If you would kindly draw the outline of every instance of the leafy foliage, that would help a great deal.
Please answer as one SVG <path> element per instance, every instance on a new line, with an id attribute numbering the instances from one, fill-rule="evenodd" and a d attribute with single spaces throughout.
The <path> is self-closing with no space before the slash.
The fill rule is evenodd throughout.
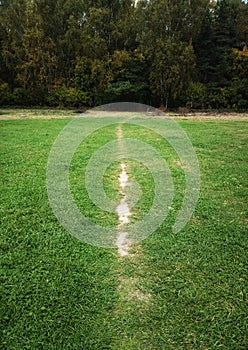
<path id="1" fill-rule="evenodd" d="M 240 80 L 240 69 L 244 71 L 246 63 L 243 53 L 248 41 L 248 3 L 240 0 L 219 0 L 215 1 L 201 0 L 169 0 L 141 0 L 137 2 L 130 0 L 93 1 L 69 0 L 6 0 L 0 2 L 0 82 L 1 86 L 0 101 L 1 105 L 11 104 L 24 105 L 46 104 L 63 106 L 93 105 L 115 101 L 127 100 L 172 107 L 185 105 L 195 108 L 246 108 L 247 102 L 246 88 L 247 82 L 244 77 Z M 192 93 L 199 96 L 192 100 Z"/>

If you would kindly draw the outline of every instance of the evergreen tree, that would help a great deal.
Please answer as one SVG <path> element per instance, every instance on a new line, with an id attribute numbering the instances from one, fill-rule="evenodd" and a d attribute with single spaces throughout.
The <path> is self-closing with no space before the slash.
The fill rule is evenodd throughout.
<path id="1" fill-rule="evenodd" d="M 150 87 L 157 99 L 157 103 L 168 105 L 168 99 L 175 99 L 189 82 L 195 59 L 192 44 L 192 39 L 195 34 L 199 18 L 194 18 L 193 10 L 198 9 L 198 13 L 202 13 L 202 9 L 206 1 L 181 1 L 180 4 L 176 1 L 160 0 L 162 1 L 151 1 L 147 2 L 144 12 L 144 21 L 145 25 L 140 33 L 140 48 L 147 58 L 150 72 Z"/>
<path id="2" fill-rule="evenodd" d="M 229 59 L 232 49 L 238 45 L 237 36 L 237 26 L 241 0 L 219 0 L 216 2 L 211 2 L 207 8 L 204 20 L 199 34 L 194 44 L 197 60 L 197 65 L 200 81 L 207 84 L 211 84 L 216 87 L 221 86 L 226 86 L 231 79 L 230 74 L 230 61 Z"/>

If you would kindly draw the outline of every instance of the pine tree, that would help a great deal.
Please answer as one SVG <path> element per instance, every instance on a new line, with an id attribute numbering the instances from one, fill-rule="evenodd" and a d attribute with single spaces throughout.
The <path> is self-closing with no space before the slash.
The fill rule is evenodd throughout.
<path id="1" fill-rule="evenodd" d="M 237 36 L 237 26 L 241 0 L 219 0 L 216 2 L 212 2 L 207 9 L 201 30 L 194 44 L 197 60 L 197 68 L 199 76 L 201 82 L 217 87 L 226 86 L 230 80 L 230 61 L 229 59 L 232 49 L 238 45 Z"/>

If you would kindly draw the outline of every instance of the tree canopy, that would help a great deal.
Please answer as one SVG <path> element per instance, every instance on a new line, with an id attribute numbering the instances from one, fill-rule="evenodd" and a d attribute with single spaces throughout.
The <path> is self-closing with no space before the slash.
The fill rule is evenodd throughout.
<path id="1" fill-rule="evenodd" d="M 133 101 L 168 107 L 186 106 L 190 108 L 221 108 L 244 109 L 248 108 L 247 92 L 248 88 L 247 60 L 248 32 L 248 3 L 241 0 L 139 0 L 0 0 L 0 105 L 37 105 L 77 107 L 83 105 L 92 106 L 115 101 Z"/>

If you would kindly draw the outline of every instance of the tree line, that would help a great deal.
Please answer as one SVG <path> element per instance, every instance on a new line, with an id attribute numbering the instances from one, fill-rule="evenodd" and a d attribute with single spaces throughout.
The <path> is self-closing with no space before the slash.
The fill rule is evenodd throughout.
<path id="1" fill-rule="evenodd" d="M 131 101 L 169 108 L 184 106 L 191 109 L 217 109 L 222 108 L 244 110 L 248 108 L 248 5 L 246 1 L 238 0 L 143 0 L 137 1 L 127 0 L 0 0 L 0 105 L 37 105 L 78 107 L 83 105 L 92 106 L 119 101 Z"/>

